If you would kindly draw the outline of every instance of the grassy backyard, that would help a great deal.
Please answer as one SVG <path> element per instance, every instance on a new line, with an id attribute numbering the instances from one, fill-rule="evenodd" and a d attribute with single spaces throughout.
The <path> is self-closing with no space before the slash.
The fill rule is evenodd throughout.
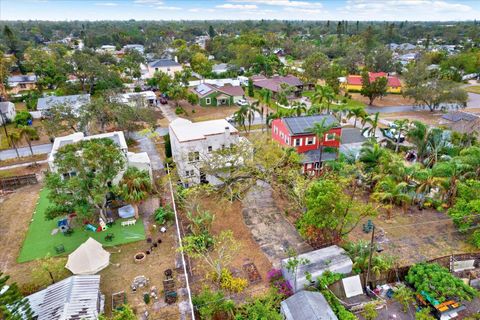
<path id="1" fill-rule="evenodd" d="M 145 239 L 145 235 L 143 222 L 140 218 L 134 226 L 128 226 L 122 227 L 119 221 L 105 232 L 98 232 L 86 231 L 81 227 L 76 227 L 72 235 L 67 237 L 60 232 L 54 235 L 50 234 L 57 226 L 57 221 L 60 219 L 50 220 L 45 220 L 45 212 L 49 204 L 48 196 L 48 189 L 41 189 L 39 200 L 32 218 L 26 237 L 24 241 L 18 258 L 18 262 L 25 262 L 44 257 L 48 255 L 54 256 L 58 255 L 55 250 L 56 246 L 63 245 L 66 251 L 60 255 L 70 253 L 90 237 L 94 238 L 105 246 L 113 246 L 137 241 Z M 115 238 L 110 242 L 104 241 L 107 233 L 113 233 Z"/>
<path id="2" fill-rule="evenodd" d="M 342 100 L 346 99 L 346 105 L 348 108 L 365 107 L 365 104 L 359 101 L 351 99 L 348 99 L 341 95 L 337 95 L 336 98 L 337 101 L 344 101 Z M 307 97 L 311 99 L 314 92 L 315 91 L 309 90 L 311 91 L 306 91 L 302 92 L 302 96 Z"/>

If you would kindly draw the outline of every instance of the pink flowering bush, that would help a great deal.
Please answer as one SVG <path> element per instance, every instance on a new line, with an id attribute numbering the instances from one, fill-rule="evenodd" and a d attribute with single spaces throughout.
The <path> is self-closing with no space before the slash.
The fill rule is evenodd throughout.
<path id="1" fill-rule="evenodd" d="M 293 295 L 293 291 L 291 286 L 289 282 L 284 278 L 282 273 L 281 270 L 277 269 L 271 269 L 267 274 L 267 278 L 271 286 L 277 289 L 278 293 L 286 297 Z"/>

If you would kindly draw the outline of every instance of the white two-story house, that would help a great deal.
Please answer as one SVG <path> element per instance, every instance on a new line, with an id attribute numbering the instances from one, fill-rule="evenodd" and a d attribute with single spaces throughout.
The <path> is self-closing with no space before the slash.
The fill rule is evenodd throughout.
<path id="1" fill-rule="evenodd" d="M 202 183 L 209 183 L 213 185 L 217 185 L 221 183 L 216 177 L 209 175 L 202 171 L 202 162 L 207 161 L 214 151 L 231 147 L 247 139 L 239 136 L 239 131 L 224 119 L 198 122 L 193 123 L 187 119 L 178 118 L 170 123 L 169 130 L 173 159 L 177 166 L 178 173 L 182 182 L 186 187 Z"/>

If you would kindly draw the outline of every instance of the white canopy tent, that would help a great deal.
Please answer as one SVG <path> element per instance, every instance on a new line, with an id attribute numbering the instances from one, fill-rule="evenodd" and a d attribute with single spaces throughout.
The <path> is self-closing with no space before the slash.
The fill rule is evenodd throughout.
<path id="1" fill-rule="evenodd" d="M 109 261 L 110 253 L 103 249 L 102 244 L 101 244 L 92 238 L 90 238 L 82 244 L 73 252 L 69 255 L 67 263 L 65 267 L 70 270 L 73 274 L 80 275 L 91 275 L 95 274 L 103 269 L 109 265 Z"/>

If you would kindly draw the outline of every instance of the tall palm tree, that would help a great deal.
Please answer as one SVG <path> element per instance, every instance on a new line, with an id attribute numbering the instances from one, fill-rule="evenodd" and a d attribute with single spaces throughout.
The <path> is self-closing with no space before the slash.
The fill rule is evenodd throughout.
<path id="1" fill-rule="evenodd" d="M 139 216 L 138 209 L 138 205 L 143 201 L 147 199 L 153 189 L 149 173 L 145 170 L 140 170 L 135 167 L 129 167 L 124 174 L 121 181 L 116 188 L 116 193 L 122 197 L 126 201 L 131 203 L 134 208 L 135 213 L 135 217 L 137 220 Z"/>
<path id="2" fill-rule="evenodd" d="M 246 124 L 246 118 L 248 110 L 248 108 L 245 104 L 245 106 L 241 106 L 233 115 L 233 118 L 236 124 L 243 127 L 245 132 L 247 131 Z"/>
<path id="3" fill-rule="evenodd" d="M 258 109 L 259 101 L 258 101 L 246 106 L 247 108 L 246 113 L 245 115 L 248 122 L 248 132 L 250 132 L 251 126 L 255 118 L 256 113 L 260 113 L 260 110 Z"/>
<path id="4" fill-rule="evenodd" d="M 322 104 L 326 105 L 327 112 L 329 112 L 330 106 L 336 96 L 333 89 L 328 85 L 323 85 L 325 86 L 316 86 L 315 89 L 314 93 L 312 95 L 312 104 Z"/>
<path id="5" fill-rule="evenodd" d="M 379 112 L 378 112 L 373 115 L 371 115 L 365 118 L 362 122 L 363 124 L 367 123 L 370 124 L 370 127 L 367 127 L 362 130 L 362 133 L 367 132 L 370 137 L 375 137 L 376 129 L 378 128 L 379 120 Z"/>
<path id="6" fill-rule="evenodd" d="M 401 120 L 396 120 L 394 121 L 396 132 L 397 130 L 397 139 L 396 143 L 395 152 L 398 153 L 400 143 L 400 139 L 403 134 L 408 130 L 409 122 L 409 120 L 408 119 L 405 119 Z"/>
<path id="7" fill-rule="evenodd" d="M 415 177 L 418 182 L 418 185 L 416 189 L 416 195 L 425 195 L 429 194 L 433 190 L 438 188 L 442 190 L 445 180 L 444 178 L 436 176 L 433 171 L 433 170 L 429 168 L 424 169 L 419 171 L 415 173 Z"/>
<path id="8" fill-rule="evenodd" d="M 317 136 L 318 140 L 318 144 L 320 152 L 319 153 L 319 162 L 318 160 L 319 165 L 318 169 L 319 171 L 322 165 L 323 147 L 325 136 L 330 130 L 336 126 L 336 123 L 327 124 L 326 122 L 327 118 L 323 118 L 320 122 L 315 123 L 313 128 L 311 128 L 311 131 Z"/>
<path id="9" fill-rule="evenodd" d="M 16 152 L 17 158 L 20 158 L 19 151 L 18 153 L 18 148 L 17 146 L 21 139 L 19 132 L 15 131 L 14 131 L 9 134 L 10 141 Z"/>
<path id="10" fill-rule="evenodd" d="M 20 132 L 19 130 L 20 139 L 22 138 L 26 141 L 28 145 L 32 156 L 34 155 L 32 147 L 31 141 L 37 137 L 38 137 L 38 135 L 37 131 L 34 127 L 21 125 L 20 127 L 19 125 Z"/>
<path id="11" fill-rule="evenodd" d="M 260 97 L 262 102 L 261 107 L 261 113 L 260 113 L 262 122 L 262 124 L 265 116 L 265 112 L 268 112 L 268 108 L 271 102 L 272 96 L 272 92 L 269 90 L 264 88 L 260 90 Z M 263 124 L 262 126 L 262 133 L 263 131 Z"/>
<path id="12" fill-rule="evenodd" d="M 423 160 L 427 154 L 427 149 L 429 129 L 427 125 L 419 121 L 413 121 L 413 125 L 407 133 L 407 135 L 412 143 L 416 146 L 418 159 L 419 162 L 423 162 Z"/>
<path id="13" fill-rule="evenodd" d="M 297 116 L 301 116 L 302 114 L 306 113 L 307 109 L 307 107 L 305 103 L 303 103 L 295 101 L 292 104 L 291 112 Z"/>
<path id="14" fill-rule="evenodd" d="M 359 107 L 348 110 L 348 115 L 347 115 L 349 119 L 352 118 L 354 118 L 354 128 L 356 128 L 357 120 L 360 119 L 364 119 L 367 115 L 367 114 L 364 109 L 364 108 Z"/>

